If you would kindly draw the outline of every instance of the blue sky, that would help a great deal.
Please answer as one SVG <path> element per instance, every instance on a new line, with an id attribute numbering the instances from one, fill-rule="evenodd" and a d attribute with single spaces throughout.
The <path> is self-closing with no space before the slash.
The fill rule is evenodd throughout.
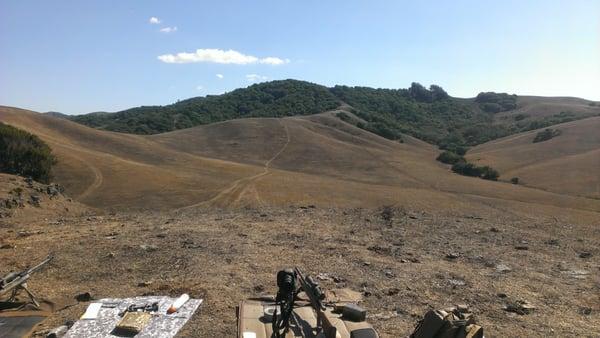
<path id="1" fill-rule="evenodd" d="M 305 80 L 330 86 L 338 84 L 394 88 L 406 88 L 414 81 L 427 85 L 434 83 L 443 86 L 452 96 L 471 97 L 482 91 L 502 91 L 520 94 L 582 97 L 600 101 L 600 1 L 290 1 L 58 1 L 0 0 L 0 104 L 42 111 L 53 110 L 72 114 L 96 111 L 114 111 L 140 105 L 167 104 L 190 97 L 221 93 L 259 81 L 290 78 Z"/>

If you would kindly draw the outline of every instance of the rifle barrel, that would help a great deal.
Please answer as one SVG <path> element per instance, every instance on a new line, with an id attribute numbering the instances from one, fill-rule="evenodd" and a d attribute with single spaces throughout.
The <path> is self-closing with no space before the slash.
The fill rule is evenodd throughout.
<path id="1" fill-rule="evenodd" d="M 40 263 L 33 267 L 18 273 L 13 272 L 8 274 L 2 278 L 2 286 L 0 290 L 0 295 L 4 295 L 9 291 L 21 285 L 27 281 L 32 273 L 36 272 L 53 259 L 53 256 L 49 255 Z"/>

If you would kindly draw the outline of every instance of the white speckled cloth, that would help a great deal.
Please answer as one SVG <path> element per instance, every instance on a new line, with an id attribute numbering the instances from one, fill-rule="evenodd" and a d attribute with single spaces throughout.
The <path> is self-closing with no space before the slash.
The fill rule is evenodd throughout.
<path id="1" fill-rule="evenodd" d="M 177 333 L 193 315 L 202 302 L 202 299 L 191 299 L 187 302 L 176 312 L 170 315 L 165 312 L 176 299 L 165 296 L 147 296 L 145 297 L 139 297 L 122 299 L 112 298 L 102 299 L 96 302 L 105 304 L 100 310 L 97 319 L 89 320 L 79 320 L 72 326 L 64 337 L 67 338 L 86 338 L 117 337 L 137 337 L 141 338 L 158 337 L 165 338 L 174 337 Z M 134 305 L 150 304 L 158 301 L 159 311 L 154 314 L 152 319 L 146 327 L 138 334 L 134 336 L 126 336 L 115 334 L 113 331 L 116 325 L 121 319 L 119 313 L 124 310 L 130 305 Z"/>

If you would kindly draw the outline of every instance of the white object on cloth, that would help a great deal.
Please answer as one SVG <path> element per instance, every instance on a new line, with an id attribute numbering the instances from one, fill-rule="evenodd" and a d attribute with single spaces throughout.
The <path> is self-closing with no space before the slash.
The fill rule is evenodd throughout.
<path id="1" fill-rule="evenodd" d="M 179 311 L 177 310 L 190 299 L 189 295 L 184 293 L 175 301 L 167 311 L 168 315 L 169 314 Z"/>
<path id="2" fill-rule="evenodd" d="M 85 313 L 84 313 L 80 319 L 85 320 L 92 320 L 97 318 L 100 310 L 102 306 L 102 303 L 91 303 L 88 307 Z"/>
<path id="3" fill-rule="evenodd" d="M 202 299 L 191 299 L 184 304 L 175 314 L 171 315 L 166 314 L 166 311 L 176 299 L 165 296 L 144 296 L 124 299 L 112 298 L 103 299 L 96 301 L 102 305 L 110 304 L 110 307 L 106 306 L 101 308 L 96 319 L 97 320 L 78 320 L 69 330 L 63 338 L 108 338 L 121 337 L 114 331 L 116 324 L 123 318 L 118 315 L 130 305 L 151 304 L 158 301 L 158 312 L 152 312 L 152 318 L 148 324 L 134 337 L 139 338 L 173 338 L 177 333 L 193 315 L 202 302 Z"/>

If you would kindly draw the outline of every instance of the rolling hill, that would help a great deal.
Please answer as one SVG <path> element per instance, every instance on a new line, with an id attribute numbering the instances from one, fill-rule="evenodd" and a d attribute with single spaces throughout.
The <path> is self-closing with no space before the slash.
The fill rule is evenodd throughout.
<path id="1" fill-rule="evenodd" d="M 492 166 L 500 171 L 502 179 L 508 180 L 513 177 L 518 177 L 522 184 L 564 194 L 577 195 L 600 199 L 600 116 L 554 125 L 552 129 L 560 131 L 560 135 L 546 141 L 534 143 L 534 138 L 540 130 L 536 130 L 493 141 L 476 147 L 469 151 L 467 158 L 475 162 Z"/>
<path id="2" fill-rule="evenodd" d="M 561 217 L 573 217 L 579 219 L 597 219 L 600 208 L 600 200 L 560 194 L 527 187 L 460 176 L 450 172 L 447 166 L 434 160 L 439 152 L 434 146 L 405 135 L 403 143 L 382 138 L 339 119 L 337 111 L 308 116 L 239 119 L 154 135 L 134 135 L 97 130 L 67 120 L 10 107 L 0 107 L 0 121 L 36 134 L 50 145 L 59 161 L 54 171 L 56 181 L 66 187 L 67 193 L 84 203 L 97 208 L 123 210 L 141 209 L 168 210 L 202 207 L 282 206 L 310 204 L 326 207 L 376 207 L 384 205 L 400 205 L 409 208 L 465 213 L 488 211 L 529 215 L 533 206 L 540 212 Z"/>
<path id="3" fill-rule="evenodd" d="M 99 129 L 139 134 L 155 134 L 235 119 L 258 117 L 307 116 L 342 107 L 360 118 L 352 123 L 360 128 L 392 140 L 402 140 L 402 135 L 409 135 L 458 153 L 464 152 L 466 148 L 499 138 L 551 125 L 575 120 L 600 114 L 600 108 L 594 102 L 573 98 L 520 97 L 503 93 L 486 92 L 469 99 L 452 98 L 440 86 L 432 85 L 428 89 L 416 82 L 406 89 L 389 89 L 361 87 L 335 86 L 331 88 L 308 82 L 289 79 L 256 84 L 221 95 L 191 98 L 167 106 L 144 106 L 113 113 L 100 112 L 69 117 L 73 121 Z"/>

